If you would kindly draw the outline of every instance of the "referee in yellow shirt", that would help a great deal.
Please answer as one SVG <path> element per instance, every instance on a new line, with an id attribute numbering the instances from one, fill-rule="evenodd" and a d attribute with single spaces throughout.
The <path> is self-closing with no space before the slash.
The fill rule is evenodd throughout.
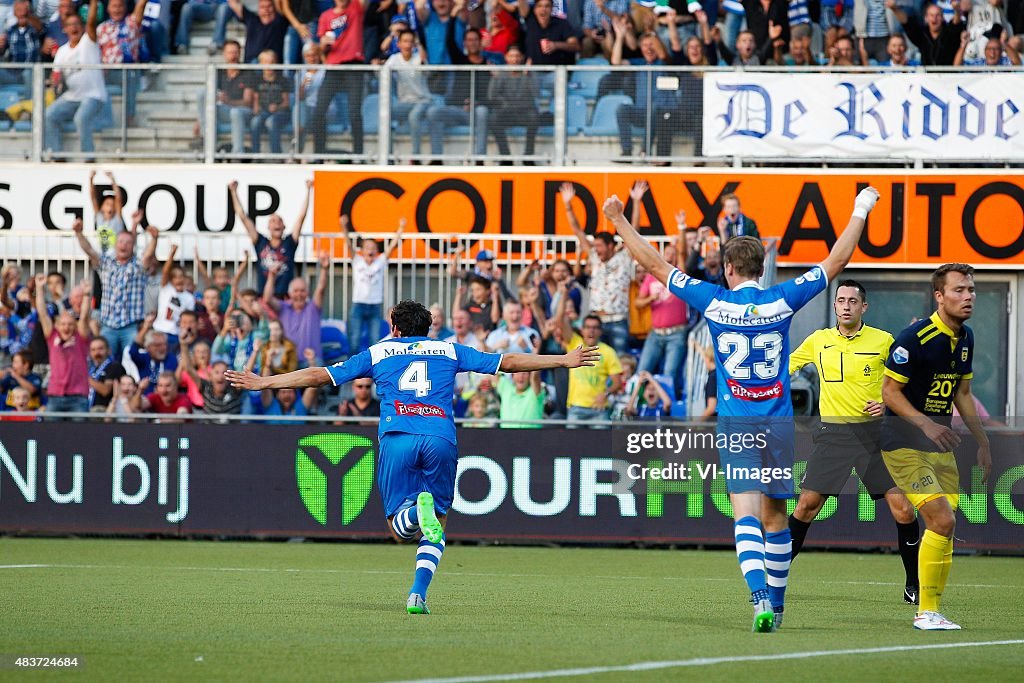
<path id="1" fill-rule="evenodd" d="M 814 448 L 801 483 L 801 492 L 796 509 L 789 518 L 794 560 L 799 552 L 812 522 L 830 495 L 839 495 L 854 468 L 873 500 L 886 499 L 898 529 L 898 546 L 906 574 L 904 601 L 916 605 L 919 599 L 918 554 L 920 531 L 913 507 L 894 482 L 881 457 L 880 424 L 883 413 L 882 388 L 885 364 L 893 338 L 888 332 L 863 324 L 863 316 L 868 307 L 865 287 L 853 280 L 843 280 L 837 286 L 834 303 L 837 326 L 813 332 L 790 356 L 789 370 L 792 374 L 808 364 L 816 365 L 819 377 L 821 426 L 814 436 Z"/>

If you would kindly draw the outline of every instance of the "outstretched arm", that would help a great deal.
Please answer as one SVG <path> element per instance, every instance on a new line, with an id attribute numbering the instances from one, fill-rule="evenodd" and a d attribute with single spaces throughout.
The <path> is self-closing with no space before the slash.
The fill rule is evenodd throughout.
<path id="1" fill-rule="evenodd" d="M 100 209 L 99 200 L 97 196 L 95 184 L 94 182 L 96 174 L 96 170 L 91 170 L 88 177 L 89 179 L 89 191 L 94 213 L 98 213 Z"/>
<path id="2" fill-rule="evenodd" d="M 88 339 L 92 337 L 90 326 L 90 318 L 92 306 L 91 293 L 91 282 L 87 279 L 82 285 L 83 293 L 82 300 L 79 312 L 79 317 L 77 325 L 78 332 L 83 338 Z"/>
<path id="3" fill-rule="evenodd" d="M 233 181 L 228 185 L 233 210 L 236 216 L 242 223 L 249 236 L 253 243 L 257 242 L 259 236 L 255 224 L 245 211 L 238 196 L 238 181 Z"/>
<path id="4" fill-rule="evenodd" d="M 613 195 L 605 201 L 603 210 L 606 217 L 614 226 L 626 247 L 637 262 L 662 283 L 666 283 L 673 268 L 650 243 L 636 232 L 632 225 L 625 219 L 622 202 L 617 196 Z"/>
<path id="5" fill-rule="evenodd" d="M 97 38 L 96 28 L 97 26 L 97 0 L 90 0 L 89 7 L 87 15 L 85 29 L 91 41 L 96 42 Z"/>
<path id="6" fill-rule="evenodd" d="M 46 274 L 39 274 L 35 276 L 35 307 L 38 319 L 38 323 L 42 329 L 44 337 L 49 337 L 53 329 L 53 321 L 48 311 L 45 298 L 46 278 Z"/>
<path id="7" fill-rule="evenodd" d="M 546 355 L 515 353 L 503 355 L 500 365 L 499 370 L 505 372 L 533 371 L 563 367 L 568 369 L 595 365 L 600 359 L 600 354 L 597 346 L 587 347 L 580 345 L 575 349 L 563 355 Z"/>
<path id="8" fill-rule="evenodd" d="M 291 235 L 294 241 L 298 242 L 308 211 L 313 185 L 313 180 L 310 178 L 305 181 L 306 187 L 306 192 L 302 207 L 293 226 Z"/>
<path id="9" fill-rule="evenodd" d="M 331 383 L 331 379 L 326 367 L 309 367 L 292 372 L 270 376 L 262 377 L 250 372 L 240 372 L 232 370 L 225 371 L 225 378 L 235 388 L 259 391 L 270 389 L 290 388 L 299 389 L 322 386 Z"/>
<path id="10" fill-rule="evenodd" d="M 172 244 L 167 258 L 162 269 L 161 282 L 161 287 L 165 286 L 169 283 L 171 276 L 171 271 L 173 270 L 175 263 L 175 255 L 178 248 L 178 244 Z"/>
<path id="11" fill-rule="evenodd" d="M 849 263 L 859 242 L 866 223 L 867 216 L 875 205 L 880 196 L 879 191 L 872 187 L 868 187 L 860 192 L 855 201 L 855 208 L 847 226 L 833 247 L 829 255 L 821 264 L 829 281 L 833 281 Z"/>
<path id="12" fill-rule="evenodd" d="M 323 302 L 328 280 L 328 271 L 330 264 L 330 257 L 328 252 L 324 251 L 319 254 L 319 270 L 316 288 L 314 292 L 313 301 L 316 307 L 322 311 L 323 307 Z"/>
<path id="13" fill-rule="evenodd" d="M 85 237 L 83 233 L 83 223 L 81 219 L 75 219 L 72 225 L 72 229 L 75 235 L 77 241 L 80 247 L 87 256 L 91 264 L 95 268 L 99 268 L 101 260 L 100 256 Z"/>
<path id="14" fill-rule="evenodd" d="M 156 263 L 155 253 L 159 236 L 159 231 L 155 226 L 151 225 L 145 229 L 150 238 L 143 255 L 142 262 L 142 266 L 146 271 L 150 271 Z"/>
<path id="15" fill-rule="evenodd" d="M 581 254 L 587 252 L 590 247 L 590 242 L 589 238 L 583 230 L 571 206 L 571 201 L 575 194 L 575 188 L 571 182 L 565 182 L 560 187 L 560 192 L 567 216 L 570 227 L 580 244 L 581 248 Z"/>
<path id="16" fill-rule="evenodd" d="M 389 258 L 392 252 L 398 245 L 400 243 L 402 234 L 406 226 L 407 222 L 405 217 L 401 217 L 399 221 L 398 227 L 395 234 L 391 239 L 387 241 L 384 247 L 383 254 L 385 258 Z"/>

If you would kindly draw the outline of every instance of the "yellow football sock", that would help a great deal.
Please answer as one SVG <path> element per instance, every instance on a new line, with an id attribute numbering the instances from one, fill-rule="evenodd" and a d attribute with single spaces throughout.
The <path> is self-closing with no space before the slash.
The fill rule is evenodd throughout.
<path id="1" fill-rule="evenodd" d="M 943 591 L 952 561 L 952 539 L 940 535 L 927 529 L 922 536 L 919 554 L 920 602 L 920 611 L 938 611 Z"/>

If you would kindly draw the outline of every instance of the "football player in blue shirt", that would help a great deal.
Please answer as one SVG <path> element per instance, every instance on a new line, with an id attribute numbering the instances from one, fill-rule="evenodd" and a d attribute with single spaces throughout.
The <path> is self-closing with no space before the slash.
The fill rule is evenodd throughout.
<path id="1" fill-rule="evenodd" d="M 445 547 L 444 531 L 446 516 L 454 498 L 458 454 L 452 403 L 456 373 L 469 371 L 488 374 L 534 371 L 559 367 L 572 368 L 594 365 L 600 358 L 596 347 L 579 347 L 561 356 L 485 353 L 464 345 L 427 338 L 431 323 L 431 312 L 419 303 L 406 300 L 394 307 L 391 314 L 393 336 L 346 360 L 329 367 L 312 367 L 281 375 L 261 377 L 252 373 L 228 372 L 225 377 L 234 387 L 255 390 L 319 386 L 331 383 L 338 386 L 358 378 L 373 378 L 381 399 L 379 435 L 378 487 L 383 499 L 389 530 L 398 542 L 412 541 L 419 531 L 423 534 L 417 549 L 414 582 L 408 598 L 407 611 L 411 614 L 429 614 L 424 598 Z"/>
<path id="2" fill-rule="evenodd" d="M 724 267 L 728 289 L 690 277 L 667 262 L 624 218 L 622 201 L 613 195 L 604 203 L 604 212 L 637 262 L 668 287 L 672 293 L 703 313 L 709 326 L 716 358 L 720 455 L 736 523 L 734 530 L 738 559 L 754 603 L 753 631 L 771 632 L 781 625 L 792 547 L 788 526 L 786 499 L 793 497 L 793 426 L 788 369 L 789 330 L 793 314 L 827 288 L 828 282 L 842 271 L 849 262 L 863 232 L 866 218 L 880 194 L 872 187 L 858 193 L 852 217 L 826 259 L 796 279 L 763 290 L 758 282 L 764 270 L 764 248 L 760 239 L 749 236 L 733 237 L 724 246 Z"/>

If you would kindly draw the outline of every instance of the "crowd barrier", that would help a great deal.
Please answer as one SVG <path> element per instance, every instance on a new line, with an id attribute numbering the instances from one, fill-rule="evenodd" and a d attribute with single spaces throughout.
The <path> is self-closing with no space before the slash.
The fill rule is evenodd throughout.
<path id="1" fill-rule="evenodd" d="M 0 426 L 0 531 L 12 533 L 245 537 L 388 538 L 379 495 L 374 488 L 377 463 L 376 427 L 322 422 L 302 425 L 212 424 L 7 423 Z M 448 536 L 453 540 L 671 544 L 732 546 L 734 540 L 730 506 L 722 476 L 673 481 L 632 478 L 640 467 L 662 467 L 666 461 L 646 453 L 630 455 L 624 430 L 567 430 L 558 426 L 546 429 L 520 429 L 511 440 L 508 430 L 459 429 L 460 462 Z M 1024 450 L 1018 433 L 992 431 L 994 465 L 989 485 L 983 485 L 969 438 L 957 452 L 961 476 L 960 521 L 957 526 L 957 549 L 1024 553 Z M 874 504 L 854 478 L 824 508 L 806 545 L 890 549 L 895 528 L 883 502 Z M 680 457 L 695 473 L 718 461 L 715 451 L 695 447 Z M 793 476 L 798 482 L 810 447 L 810 430 L 799 428 L 796 437 L 797 464 Z M 712 426 L 678 423 L 676 430 L 708 431 Z"/>

